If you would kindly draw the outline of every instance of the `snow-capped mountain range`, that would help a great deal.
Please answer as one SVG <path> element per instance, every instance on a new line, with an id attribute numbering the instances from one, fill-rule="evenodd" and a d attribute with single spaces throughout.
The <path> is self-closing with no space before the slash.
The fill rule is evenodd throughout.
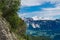
<path id="1" fill-rule="evenodd" d="M 34 20 L 56 20 L 54 18 L 50 17 L 41 17 L 35 16 L 31 18 Z"/>
<path id="2" fill-rule="evenodd" d="M 35 16 L 33 17 L 28 18 L 22 17 L 23 20 L 29 19 L 30 20 L 57 20 L 55 18 L 49 17 L 41 17 Z"/>

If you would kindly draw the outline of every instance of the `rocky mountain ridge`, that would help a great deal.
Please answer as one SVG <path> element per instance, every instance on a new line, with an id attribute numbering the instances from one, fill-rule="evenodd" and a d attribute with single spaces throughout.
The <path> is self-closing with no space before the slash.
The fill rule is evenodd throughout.
<path id="1" fill-rule="evenodd" d="M 11 33 L 9 27 L 10 27 L 9 23 L 2 17 L 0 17 L 0 40 L 18 40 L 12 31 Z"/>

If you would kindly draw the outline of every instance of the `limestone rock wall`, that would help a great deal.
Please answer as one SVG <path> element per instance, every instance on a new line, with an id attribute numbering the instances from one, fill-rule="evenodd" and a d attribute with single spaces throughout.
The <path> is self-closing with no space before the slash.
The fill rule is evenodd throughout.
<path id="1" fill-rule="evenodd" d="M 11 33 L 9 27 L 11 26 L 9 24 L 4 18 L 0 17 L 0 40 L 18 40 L 14 34 L 15 33 Z"/>

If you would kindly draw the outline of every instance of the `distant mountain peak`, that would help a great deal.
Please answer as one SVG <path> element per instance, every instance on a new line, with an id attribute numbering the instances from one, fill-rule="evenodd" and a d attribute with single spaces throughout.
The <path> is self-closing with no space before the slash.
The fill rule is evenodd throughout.
<path id="1" fill-rule="evenodd" d="M 56 20 L 54 18 L 50 17 L 41 17 L 35 16 L 31 18 L 34 20 Z"/>

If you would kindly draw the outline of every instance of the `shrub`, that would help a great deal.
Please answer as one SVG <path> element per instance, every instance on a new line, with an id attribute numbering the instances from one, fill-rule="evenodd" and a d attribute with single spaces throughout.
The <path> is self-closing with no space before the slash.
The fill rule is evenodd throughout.
<path id="1" fill-rule="evenodd" d="M 10 23 L 11 27 L 9 27 L 12 33 L 13 32 L 17 34 L 17 35 L 21 35 L 24 36 L 25 28 L 26 25 L 25 25 L 24 21 L 20 18 L 18 17 L 17 12 L 20 6 L 20 0 L 0 0 L 0 9 L 2 13 L 2 16 Z"/>

